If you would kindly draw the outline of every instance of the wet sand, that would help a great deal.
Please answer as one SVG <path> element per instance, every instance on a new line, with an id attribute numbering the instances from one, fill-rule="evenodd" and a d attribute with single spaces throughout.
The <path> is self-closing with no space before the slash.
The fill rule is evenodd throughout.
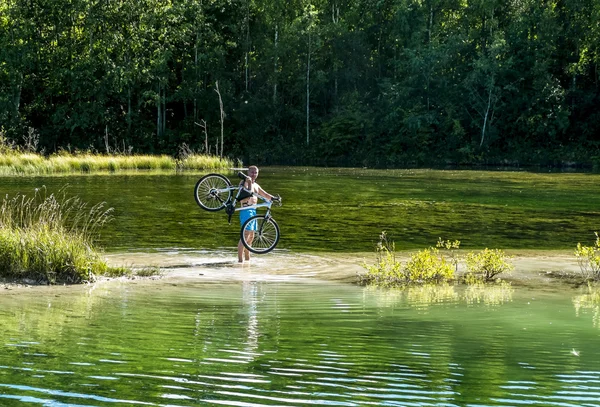
<path id="1" fill-rule="evenodd" d="M 342 254 L 338 253 L 316 254 L 299 254 L 282 251 L 259 256 L 253 256 L 250 262 L 238 264 L 235 252 L 175 251 L 168 252 L 140 253 L 123 253 L 106 256 L 111 264 L 128 266 L 133 268 L 158 267 L 162 270 L 163 278 L 185 280 L 189 279 L 217 281 L 244 280 L 250 278 L 254 280 L 277 281 L 303 280 L 310 279 L 354 283 L 357 275 L 366 272 L 363 264 L 375 264 L 375 253 Z M 572 252 L 544 251 L 508 252 L 515 269 L 510 275 L 503 275 L 502 278 L 519 284 L 549 284 L 557 280 L 571 280 L 580 276 L 580 268 Z M 397 260 L 405 262 L 409 257 L 410 253 L 397 253 Z M 458 273 L 464 272 L 464 265 L 460 263 Z"/>
<path id="2" fill-rule="evenodd" d="M 302 254 L 280 251 L 259 256 L 255 254 L 249 263 L 238 264 L 237 255 L 234 251 L 216 251 L 181 250 L 174 249 L 161 251 L 116 253 L 105 255 L 110 265 L 130 267 L 134 269 L 160 268 L 160 275 L 146 278 L 118 279 L 107 279 L 125 281 L 135 284 L 170 282 L 168 283 L 247 281 L 289 281 L 322 282 L 331 281 L 349 283 L 355 283 L 358 275 L 366 272 L 363 264 L 375 264 L 375 253 L 342 254 L 338 253 L 316 254 Z M 582 283 L 579 266 L 572 252 L 544 251 L 508 252 L 516 269 L 510 274 L 501 277 L 516 286 L 549 287 L 564 284 L 577 285 Z M 33 284 L 11 284 L 0 282 L 0 292 L 24 287 L 31 288 Z M 397 253 L 397 260 L 406 261 L 411 253 Z M 464 264 L 459 264 L 459 274 L 464 271 Z"/>

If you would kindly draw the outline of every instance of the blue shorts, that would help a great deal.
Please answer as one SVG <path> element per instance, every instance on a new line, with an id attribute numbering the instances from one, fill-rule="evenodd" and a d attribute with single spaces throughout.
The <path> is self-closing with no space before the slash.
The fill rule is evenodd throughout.
<path id="1" fill-rule="evenodd" d="M 244 209 L 239 211 L 240 215 L 240 223 L 243 227 L 244 222 L 250 218 L 256 215 L 256 210 L 254 209 Z M 258 221 L 254 220 L 248 224 L 246 228 L 246 230 L 252 231 L 256 231 L 257 229 L 257 222 Z"/>

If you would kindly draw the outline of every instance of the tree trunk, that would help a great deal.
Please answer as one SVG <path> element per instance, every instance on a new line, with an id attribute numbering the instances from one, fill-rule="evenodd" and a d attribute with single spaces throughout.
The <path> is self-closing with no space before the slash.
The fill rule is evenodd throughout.
<path id="1" fill-rule="evenodd" d="M 278 69 L 278 26 L 277 23 L 275 27 L 274 44 L 275 51 L 274 62 L 274 75 L 273 96 L 273 104 L 275 105 L 277 102 L 277 85 L 278 77 L 277 73 Z"/>
<path id="2" fill-rule="evenodd" d="M 218 95 L 219 99 L 220 114 L 221 136 L 221 145 L 220 152 L 217 151 L 217 155 L 218 155 L 222 158 L 223 157 L 224 139 L 224 115 L 225 117 L 221 94 L 219 88 L 218 81 L 216 81 L 215 84 L 215 90 Z M 218 142 L 217 144 L 217 149 L 218 151 Z"/>
<path id="3" fill-rule="evenodd" d="M 249 26 L 249 0 L 247 0 L 246 3 L 247 8 L 246 9 L 246 18 L 245 20 L 246 30 L 245 49 L 246 47 L 245 58 L 245 91 L 248 92 L 249 84 L 249 37 L 250 33 Z"/>
<path id="4" fill-rule="evenodd" d="M 161 137 L 162 121 L 162 117 L 161 106 L 162 108 L 161 99 L 161 89 L 160 82 L 159 80 L 158 86 L 158 90 L 157 109 L 157 138 L 160 139 Z"/>
<path id="5" fill-rule="evenodd" d="M 492 101 L 494 85 L 494 79 L 492 76 L 490 86 L 488 93 L 488 99 L 486 108 L 485 112 L 483 116 L 484 121 L 483 122 L 481 139 L 479 148 L 480 147 L 481 148 L 484 142 L 488 119 L 492 108 Z"/>
<path id="6" fill-rule="evenodd" d="M 310 78 L 311 56 L 311 35 L 309 29 L 308 38 L 308 49 L 307 64 L 306 87 L 306 144 L 309 145 L 310 139 Z"/>

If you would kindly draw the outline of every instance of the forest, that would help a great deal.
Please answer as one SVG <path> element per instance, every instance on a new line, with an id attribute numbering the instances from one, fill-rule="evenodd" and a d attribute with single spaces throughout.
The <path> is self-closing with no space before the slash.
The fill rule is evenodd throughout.
<path id="1" fill-rule="evenodd" d="M 49 154 L 60 150 L 122 153 L 177 154 L 182 148 L 262 164 L 391 167 L 449 165 L 600 165 L 600 0 L 0 0 L 0 137 L 4 143 L 14 143 Z"/>

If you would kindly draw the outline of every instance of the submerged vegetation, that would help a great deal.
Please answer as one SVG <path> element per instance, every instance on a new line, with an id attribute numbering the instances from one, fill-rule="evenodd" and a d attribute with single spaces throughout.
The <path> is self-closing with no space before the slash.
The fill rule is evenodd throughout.
<path id="1" fill-rule="evenodd" d="M 37 283 L 53 284 L 58 283 L 77 283 L 94 281 L 99 276 L 121 276 L 130 274 L 131 270 L 121 267 L 110 267 L 102 257 L 98 249 L 94 247 L 94 238 L 102 226 L 111 219 L 112 208 L 106 209 L 102 203 L 89 207 L 77 197 L 68 197 L 64 188 L 58 196 L 54 194 L 46 195 L 46 189 L 37 189 L 33 197 L 19 194 L 11 198 L 4 197 L 0 209 L 0 277 L 11 280 L 31 280 Z"/>
<path id="2" fill-rule="evenodd" d="M 460 241 L 446 241 L 439 239 L 436 246 L 421 250 L 411 256 L 404 264 L 396 259 L 395 243 L 389 240 L 385 230 L 381 235 L 376 249 L 377 253 L 377 259 L 374 265 L 363 264 L 368 273 L 359 276 L 360 283 L 382 286 L 404 286 L 428 284 L 445 284 L 454 280 L 460 260 L 456 251 L 460 246 Z M 486 249 L 479 252 L 470 252 L 465 256 L 466 270 L 462 280 L 469 285 L 480 285 L 495 280 L 500 274 L 509 272 L 515 267 L 509 262 L 510 258 L 501 250 Z"/>

